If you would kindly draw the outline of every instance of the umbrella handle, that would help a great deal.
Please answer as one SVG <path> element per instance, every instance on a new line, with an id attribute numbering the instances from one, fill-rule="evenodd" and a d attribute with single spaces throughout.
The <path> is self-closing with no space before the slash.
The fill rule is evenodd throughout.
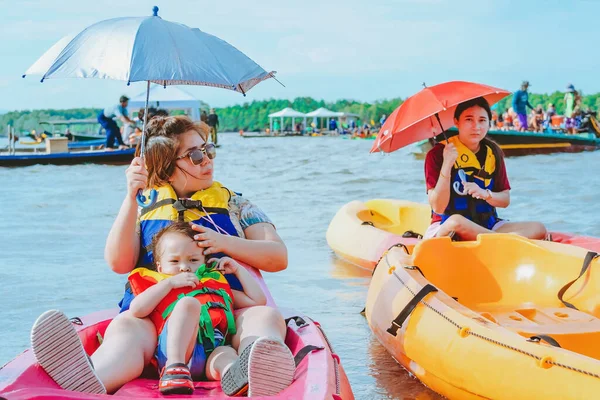
<path id="1" fill-rule="evenodd" d="M 460 190 L 460 186 L 462 182 L 463 186 L 467 181 L 467 178 L 465 173 L 464 170 L 460 169 L 459 171 L 458 169 L 458 175 L 461 182 L 455 181 L 453 184 L 453 188 L 456 193 L 462 196 L 468 195 L 467 194 L 467 192 L 466 192 L 463 187 L 463 191 Z"/>
<path id="2" fill-rule="evenodd" d="M 143 208 L 146 208 L 151 206 L 155 204 L 157 199 L 158 194 L 156 190 L 152 189 L 149 196 L 148 200 L 141 190 L 140 188 L 136 196 L 136 200 L 139 206 Z M 146 201 L 149 200 L 148 204 Z"/>

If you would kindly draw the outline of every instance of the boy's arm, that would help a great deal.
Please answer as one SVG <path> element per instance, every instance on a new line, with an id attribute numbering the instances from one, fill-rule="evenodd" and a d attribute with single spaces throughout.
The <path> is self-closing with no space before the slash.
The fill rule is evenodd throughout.
<path id="1" fill-rule="evenodd" d="M 243 288 L 243 291 L 232 290 L 234 297 L 234 307 L 235 309 L 266 304 L 266 297 L 260 286 L 247 270 L 236 261 L 229 257 L 222 257 L 218 262 L 217 269 L 224 274 L 234 274 L 239 280 Z M 209 263 L 213 261 L 209 259 Z"/>
<path id="2" fill-rule="evenodd" d="M 169 279 L 165 279 L 147 289 L 135 297 L 132 302 L 129 309 L 133 316 L 139 318 L 145 318 L 153 311 L 163 298 L 168 294 L 172 287 Z"/>
<path id="3" fill-rule="evenodd" d="M 242 285 L 244 291 L 233 290 L 234 294 L 234 308 L 237 309 L 247 307 L 262 305 L 266 305 L 266 296 L 258 283 L 243 266 L 240 265 L 235 274 Z"/>

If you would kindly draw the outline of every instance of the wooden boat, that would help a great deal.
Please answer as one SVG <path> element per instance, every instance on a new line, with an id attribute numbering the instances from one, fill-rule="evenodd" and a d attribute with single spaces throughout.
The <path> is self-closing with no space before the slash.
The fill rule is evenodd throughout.
<path id="1" fill-rule="evenodd" d="M 504 131 L 490 130 L 487 135 L 500 145 L 506 156 L 518 156 L 536 154 L 545 154 L 561 152 L 576 153 L 574 152 L 594 151 L 600 149 L 600 138 L 593 133 L 568 134 L 556 132 L 557 133 L 540 133 L 532 132 Z M 426 153 L 433 147 L 434 139 L 418 142 L 418 146 L 421 153 Z M 458 132 L 454 128 L 447 131 L 450 136 L 456 135 Z M 436 142 L 444 139 L 442 135 L 438 135 L 435 139 Z"/>
<path id="2" fill-rule="evenodd" d="M 29 166 L 38 164 L 47 165 L 71 165 L 91 163 L 98 164 L 128 164 L 133 160 L 135 151 L 134 147 L 129 149 L 109 151 L 103 150 L 49 153 L 35 153 L 4 155 L 0 155 L 0 167 L 16 167 Z"/>

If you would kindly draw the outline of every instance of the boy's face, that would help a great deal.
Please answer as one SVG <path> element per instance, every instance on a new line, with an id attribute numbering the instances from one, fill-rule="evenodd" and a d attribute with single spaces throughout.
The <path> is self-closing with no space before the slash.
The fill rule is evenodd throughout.
<path id="1" fill-rule="evenodd" d="M 183 272 L 190 272 L 195 273 L 200 266 L 205 263 L 205 257 L 203 254 L 203 248 L 198 247 L 197 242 L 185 235 L 178 233 L 166 233 L 160 240 L 158 247 L 159 254 L 155 255 L 157 262 L 157 268 L 159 272 L 170 275 L 174 275 Z"/>

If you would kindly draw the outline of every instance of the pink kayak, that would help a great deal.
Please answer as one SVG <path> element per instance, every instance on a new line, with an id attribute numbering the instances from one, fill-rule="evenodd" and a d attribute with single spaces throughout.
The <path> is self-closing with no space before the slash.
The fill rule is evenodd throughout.
<path id="1" fill-rule="evenodd" d="M 293 384 L 275 397 L 279 399 L 297 399 L 316 400 L 325 399 L 350 400 L 354 398 L 349 382 L 338 357 L 334 352 L 319 323 L 305 316 L 286 310 L 281 310 L 285 318 L 290 318 L 287 329 L 286 344 L 295 356 L 306 346 L 314 346 L 318 348 L 307 354 L 297 366 Z M 112 395 L 104 395 L 86 394 L 63 390 L 49 377 L 36 361 L 32 351 L 28 349 L 0 369 L 0 397 L 10 400 L 31 399 L 70 399 L 131 398 L 140 399 L 163 398 L 175 399 L 181 398 L 220 399 L 232 398 L 223 394 L 219 382 L 195 382 L 195 390 L 193 395 L 163 396 L 158 392 L 158 377 L 155 370 L 128 383 Z M 117 315 L 118 309 L 98 312 L 73 320 L 87 353 L 91 354 L 99 347 L 99 336 L 103 336 L 108 324 Z M 253 275 L 259 280 L 268 298 L 268 305 L 275 306 L 260 273 L 252 269 Z M 268 397 L 251 397 L 256 400 Z"/>

